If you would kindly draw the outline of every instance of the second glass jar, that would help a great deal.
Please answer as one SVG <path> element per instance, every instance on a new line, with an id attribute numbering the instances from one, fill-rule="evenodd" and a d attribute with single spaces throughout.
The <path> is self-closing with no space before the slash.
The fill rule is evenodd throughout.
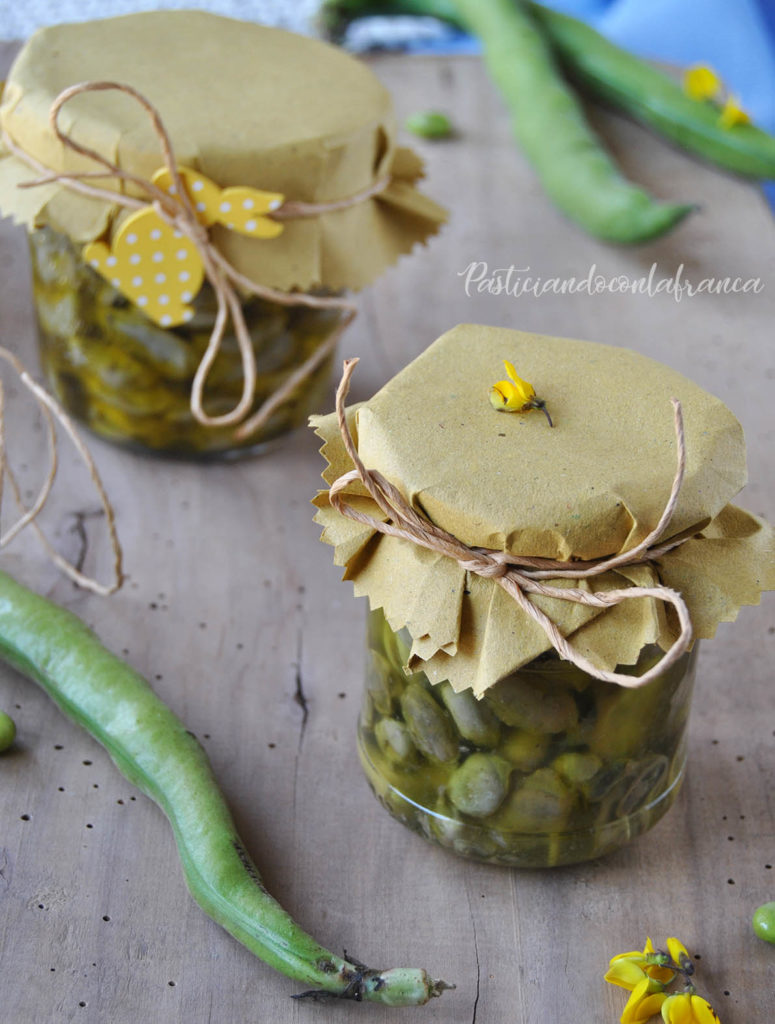
<path id="1" fill-rule="evenodd" d="M 457 694 L 448 682 L 432 685 L 423 672 L 404 674 L 412 640 L 407 631 L 393 632 L 379 609 L 369 615 L 366 687 L 359 725 L 359 752 L 370 785 L 387 810 L 411 829 L 467 858 L 525 868 L 557 866 L 591 859 L 614 850 L 654 825 L 674 802 L 683 775 L 686 757 L 685 734 L 693 685 L 697 646 L 657 679 L 641 688 L 626 688 L 597 680 L 550 652 L 497 683 L 478 701 L 469 690 Z M 661 649 L 645 647 L 637 664 L 617 670 L 640 676 L 663 656 Z"/>

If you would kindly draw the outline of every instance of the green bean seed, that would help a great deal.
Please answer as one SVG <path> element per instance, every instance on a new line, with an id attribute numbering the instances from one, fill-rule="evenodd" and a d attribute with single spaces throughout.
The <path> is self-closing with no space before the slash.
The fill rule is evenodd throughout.
<path id="1" fill-rule="evenodd" d="M 525 772 L 531 772 L 543 763 L 550 745 L 550 735 L 529 732 L 524 730 L 515 729 L 509 731 L 499 748 L 499 752 L 511 762 L 516 769 Z"/>
<path id="2" fill-rule="evenodd" d="M 402 679 L 405 677 L 404 669 L 409 660 L 411 648 L 411 638 L 405 629 L 394 632 L 390 628 L 385 619 L 383 619 L 382 636 L 377 648 L 383 650 L 390 663 Z"/>
<path id="3" fill-rule="evenodd" d="M 631 770 L 632 781 L 627 791 L 617 805 L 616 810 L 617 816 L 624 817 L 632 813 L 638 808 L 647 803 L 650 795 L 654 792 L 661 792 L 661 784 L 668 771 L 669 763 L 667 758 L 663 755 L 654 754 L 636 763 Z"/>
<path id="4" fill-rule="evenodd" d="M 449 986 L 433 981 L 424 970 L 405 968 L 380 971 L 349 962 L 324 949 L 302 930 L 267 891 L 256 868 L 240 839 L 201 745 L 136 672 L 104 648 L 94 634 L 77 617 L 23 587 L 0 572 L 0 656 L 39 684 L 63 711 L 102 744 L 125 777 L 159 805 L 171 823 L 186 881 L 193 897 L 210 916 L 261 959 L 289 977 L 342 998 L 376 1001 L 390 1006 L 423 1004 Z"/>
<path id="5" fill-rule="evenodd" d="M 601 760 L 596 754 L 577 752 L 567 752 L 557 757 L 552 766 L 562 778 L 572 785 L 576 785 L 589 783 L 597 774 L 603 765 Z"/>
<path id="6" fill-rule="evenodd" d="M 497 816 L 498 825 L 506 829 L 527 833 L 555 832 L 561 829 L 566 822 L 573 805 L 573 793 L 567 785 L 553 769 L 541 768 L 526 778 L 522 784 L 506 800 Z"/>
<path id="7" fill-rule="evenodd" d="M 391 718 L 382 718 L 376 725 L 374 731 L 377 742 L 381 751 L 388 760 L 397 765 L 409 765 L 417 760 L 418 751 L 405 724 Z"/>
<path id="8" fill-rule="evenodd" d="M 13 744 L 16 734 L 16 727 L 14 721 L 7 713 L 0 711 L 0 752 L 6 751 Z"/>
<path id="9" fill-rule="evenodd" d="M 615 761 L 606 765 L 582 787 L 585 797 L 592 802 L 599 802 L 605 800 L 610 804 L 612 800 L 618 799 L 626 793 L 634 781 L 634 774 L 632 770 L 632 764 L 628 765 L 620 761 Z"/>
<path id="10" fill-rule="evenodd" d="M 448 786 L 448 797 L 460 812 L 469 816 L 480 818 L 487 817 L 495 812 L 502 803 L 507 794 L 512 767 L 506 760 L 493 754 L 473 753 L 451 775 Z"/>
<path id="11" fill-rule="evenodd" d="M 775 944 L 775 902 L 769 902 L 757 908 L 754 913 L 752 922 L 754 933 L 760 938 L 768 942 Z"/>
<path id="12" fill-rule="evenodd" d="M 648 745 L 650 736 L 658 730 L 663 717 L 666 704 L 666 694 L 659 678 L 646 686 L 628 689 L 612 688 L 598 697 L 596 722 L 590 738 L 590 749 L 606 760 L 635 757 Z"/>
<path id="13" fill-rule="evenodd" d="M 521 728 L 534 733 L 558 734 L 572 728 L 578 721 L 578 710 L 572 694 L 562 686 L 546 684 L 542 680 L 532 678 L 530 674 L 517 672 L 498 683 L 487 692 L 485 699 L 496 715 L 504 724 Z"/>
<path id="14" fill-rule="evenodd" d="M 408 131 L 420 137 L 433 140 L 448 139 L 455 134 L 452 124 L 446 115 L 437 111 L 422 111 L 410 115 L 405 122 L 405 126 Z"/>
<path id="15" fill-rule="evenodd" d="M 391 680 L 392 670 L 390 663 L 380 652 L 372 650 L 368 652 L 366 683 L 367 691 L 371 697 L 375 707 L 382 715 L 389 716 L 393 713 L 393 701 Z"/>
<path id="16" fill-rule="evenodd" d="M 448 681 L 444 681 L 437 688 L 439 694 L 454 721 L 458 731 L 462 737 L 479 746 L 488 747 L 495 747 L 499 741 L 501 727 L 497 718 L 485 703 L 476 699 L 470 690 L 456 692 Z"/>
<path id="17" fill-rule="evenodd" d="M 458 756 L 458 743 L 455 738 L 451 722 L 434 698 L 417 681 L 411 681 L 402 695 L 400 702 L 404 720 L 416 745 L 423 754 L 432 760 L 440 762 L 448 762 L 456 760 Z"/>

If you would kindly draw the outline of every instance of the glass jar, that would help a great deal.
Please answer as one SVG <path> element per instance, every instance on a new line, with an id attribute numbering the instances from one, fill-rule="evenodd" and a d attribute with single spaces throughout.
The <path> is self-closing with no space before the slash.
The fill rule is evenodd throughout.
<path id="1" fill-rule="evenodd" d="M 170 330 L 159 327 L 83 260 L 79 250 L 68 237 L 47 227 L 30 232 L 34 298 L 39 329 L 41 364 L 53 392 L 66 410 L 98 435 L 133 449 L 164 455 L 209 458 L 252 453 L 265 447 L 272 440 L 306 423 L 308 414 L 323 404 L 330 375 L 333 351 L 292 393 L 259 431 L 240 443 L 233 440 L 234 426 L 212 427 L 200 424 L 191 414 L 190 399 L 193 378 L 209 340 L 216 315 L 216 300 L 212 288 L 206 282 L 193 303 L 196 315 L 184 325 Z M 335 331 L 344 315 L 340 310 L 281 305 L 251 296 L 244 301 L 243 310 L 256 357 L 258 374 L 254 411 Z M 204 391 L 203 409 L 212 417 L 234 408 L 242 393 L 243 369 L 235 335 L 227 330 Z"/>
<path id="2" fill-rule="evenodd" d="M 642 688 L 629 689 L 595 679 L 550 651 L 492 686 L 480 701 L 469 690 L 457 694 L 447 681 L 432 686 L 424 673 L 404 674 L 412 639 L 406 630 L 393 633 L 380 609 L 369 614 L 366 688 L 359 724 L 359 751 L 367 778 L 378 799 L 394 817 L 426 838 L 465 857 L 486 862 L 526 868 L 557 866 L 592 859 L 618 848 L 655 824 L 674 802 L 683 776 L 686 757 L 686 728 L 695 671 L 698 644 L 662 675 Z M 657 662 L 664 652 L 649 645 L 634 666 L 618 667 L 617 671 L 639 676 Z"/>

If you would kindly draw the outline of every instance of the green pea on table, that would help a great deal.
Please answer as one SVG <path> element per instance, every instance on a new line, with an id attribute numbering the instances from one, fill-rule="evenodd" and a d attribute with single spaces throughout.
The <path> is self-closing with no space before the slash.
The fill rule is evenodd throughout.
<path id="1" fill-rule="evenodd" d="M 757 908 L 753 916 L 752 923 L 754 932 L 757 936 L 765 941 L 775 944 L 775 902 L 768 902 Z"/>
<path id="2" fill-rule="evenodd" d="M 13 743 L 16 733 L 16 727 L 14 721 L 7 713 L 0 711 L 0 752 L 6 751 Z"/>

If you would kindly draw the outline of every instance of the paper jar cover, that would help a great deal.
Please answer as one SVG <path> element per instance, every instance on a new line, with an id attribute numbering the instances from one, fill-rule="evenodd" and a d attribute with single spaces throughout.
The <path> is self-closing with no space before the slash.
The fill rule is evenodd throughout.
<path id="1" fill-rule="evenodd" d="M 723 403 L 680 374 L 648 358 L 619 347 L 464 324 L 446 333 L 369 400 L 352 409 L 349 418 L 362 462 L 395 484 L 415 509 L 468 545 L 559 560 L 599 558 L 630 550 L 656 526 L 668 500 L 676 469 L 676 443 L 671 396 L 682 402 L 687 453 L 686 472 L 677 505 L 663 540 L 686 534 L 692 538 L 654 563 L 622 568 L 580 581 L 554 580 L 555 586 L 575 585 L 595 591 L 661 583 L 683 593 L 697 637 L 713 637 L 718 622 L 734 620 L 741 605 L 758 603 L 761 591 L 775 586 L 772 528 L 729 503 L 746 480 L 743 429 Z M 381 606 L 392 629 L 407 627 L 414 640 L 409 667 L 425 671 L 434 683 L 448 678 L 456 689 L 472 688 L 477 695 L 551 647 L 545 633 L 495 582 L 466 573 L 453 559 L 346 519 L 331 507 L 325 490 L 315 500 L 323 540 L 335 546 L 335 560 L 374 609 Z M 646 643 L 670 647 L 675 627 L 663 604 L 651 598 L 625 602 L 606 610 L 551 598 L 530 596 L 582 653 L 603 670 L 634 664 Z M 489 387 L 504 376 L 503 359 L 508 359 L 546 402 L 555 426 L 551 428 L 539 410 L 514 415 L 493 410 L 488 398 Z M 333 414 L 312 418 L 329 465 L 323 475 L 328 484 L 352 468 Z M 346 492 L 359 496 L 356 506 L 380 519 L 382 514 L 357 481 Z"/>
<path id="2" fill-rule="evenodd" d="M 132 85 L 157 107 L 173 142 L 177 163 L 201 172 L 222 187 L 243 186 L 282 194 L 287 199 L 314 203 L 350 198 L 389 174 L 392 182 L 379 195 L 332 213 L 287 221 L 279 238 L 254 239 L 216 225 L 211 236 L 233 267 L 261 285 L 282 289 L 358 289 L 438 229 L 446 212 L 414 188 L 423 166 L 413 152 L 396 147 L 394 115 L 390 95 L 365 64 L 331 45 L 292 33 L 198 11 L 156 11 L 42 29 L 30 38 L 12 67 L 0 103 L 0 124 L 17 145 L 52 171 L 94 171 L 95 163 L 63 147 L 48 125 L 51 103 L 64 88 L 85 81 L 107 80 Z M 66 133 L 119 165 L 149 179 L 164 163 L 147 114 L 130 97 L 112 91 L 79 95 L 63 106 L 59 123 Z M 45 224 L 84 244 L 117 227 L 125 215 L 105 201 L 79 195 L 58 182 L 27 190 L 16 186 L 37 176 L 21 159 L 0 148 L 0 211 L 31 228 Z M 116 183 L 102 178 L 97 184 L 115 190 Z"/>

